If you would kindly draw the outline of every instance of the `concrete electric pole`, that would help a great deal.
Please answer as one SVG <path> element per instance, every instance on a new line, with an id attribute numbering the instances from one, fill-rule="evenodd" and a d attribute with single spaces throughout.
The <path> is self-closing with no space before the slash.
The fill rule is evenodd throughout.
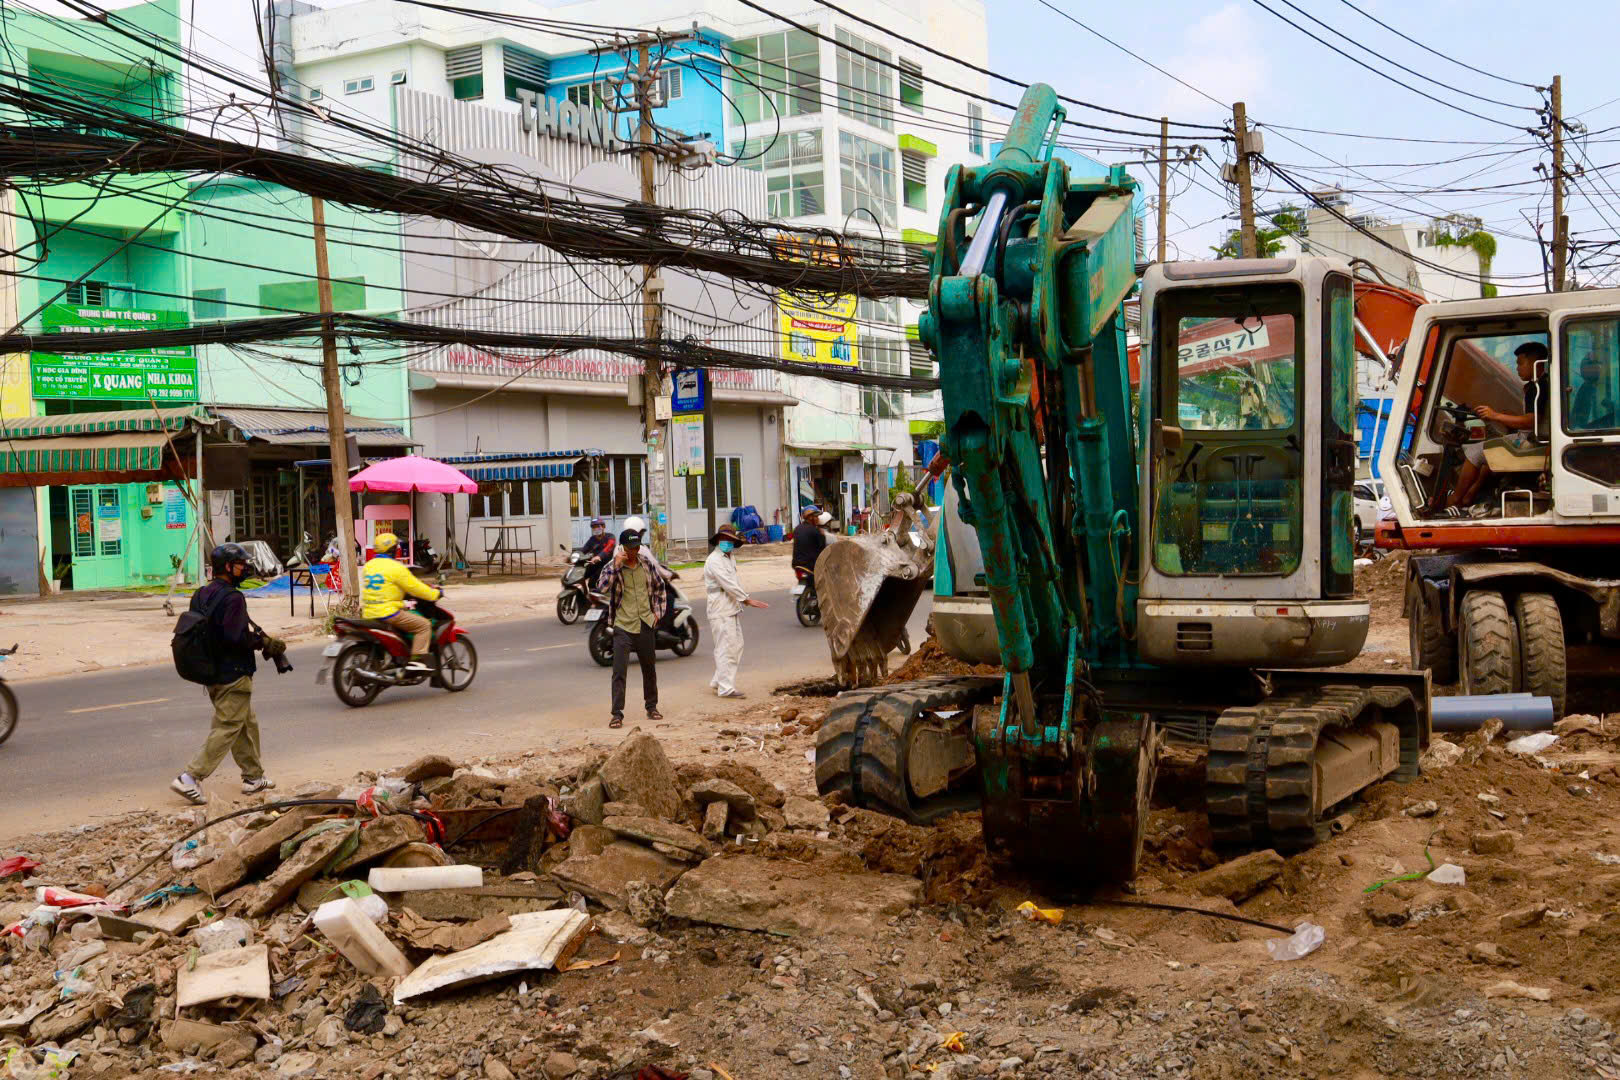
<path id="1" fill-rule="evenodd" d="M 1256 234 L 1246 107 L 1243 102 L 1236 102 L 1233 108 L 1234 131 L 1236 142 L 1236 154 L 1235 177 L 1239 193 L 1241 253 L 1243 258 L 1258 258 L 1258 242 Z"/>
<path id="2" fill-rule="evenodd" d="M 323 316 L 322 341 L 322 378 L 327 410 L 334 507 L 337 528 L 341 579 L 343 588 L 342 611 L 357 615 L 359 608 L 358 570 L 356 562 L 353 502 L 349 489 L 349 465 L 341 384 L 337 356 L 337 345 L 333 319 L 333 297 L 327 247 L 323 199 L 312 197 L 312 218 L 319 308 Z"/>

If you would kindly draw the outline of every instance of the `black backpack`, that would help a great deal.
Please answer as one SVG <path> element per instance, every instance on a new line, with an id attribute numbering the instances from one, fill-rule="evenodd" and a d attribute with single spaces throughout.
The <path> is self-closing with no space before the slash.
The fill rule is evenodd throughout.
<path id="1" fill-rule="evenodd" d="M 202 610 L 188 610 L 180 615 L 175 626 L 171 646 L 176 672 L 185 680 L 205 685 L 213 685 L 219 682 L 217 635 L 212 625 L 212 615 L 224 594 L 223 590 L 216 594 Z"/>

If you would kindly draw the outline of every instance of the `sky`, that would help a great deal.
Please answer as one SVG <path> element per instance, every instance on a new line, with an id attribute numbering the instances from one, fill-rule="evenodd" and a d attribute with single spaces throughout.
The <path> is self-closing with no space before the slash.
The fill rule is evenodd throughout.
<path id="1" fill-rule="evenodd" d="M 1502 289 L 1542 289 L 1544 266 L 1535 224 L 1551 237 L 1550 186 L 1535 166 L 1549 167 L 1551 153 L 1526 130 L 1539 126 L 1544 87 L 1562 74 L 1565 117 L 1586 124 L 1592 136 L 1570 140 L 1569 162 L 1588 171 L 1572 183 L 1567 205 L 1583 280 L 1620 284 L 1620 250 L 1579 247 L 1620 239 L 1620 166 L 1620 130 L 1620 90 L 1612 70 L 1617 21 L 1611 0 L 1562 0 L 1551 19 L 1546 5 L 1506 0 L 1163 0 L 1150 4 L 1100 4 L 1074 0 L 989 0 L 990 69 L 1019 80 L 1049 82 L 1064 94 L 1140 114 L 1196 124 L 1230 125 L 1232 101 L 1242 100 L 1264 136 L 1264 153 L 1309 189 L 1336 184 L 1349 190 L 1353 209 L 1405 222 L 1458 211 L 1481 217 L 1499 242 L 1493 273 Z M 1233 197 L 1217 178 L 1231 148 L 1200 129 L 1172 128 L 1173 145 L 1203 141 L 1207 154 L 1200 165 L 1177 166 L 1171 184 L 1171 257 L 1204 258 L 1234 223 Z M 192 48 L 261 77 L 250 0 L 180 0 Z M 1260 170 L 1255 201 L 1262 211 L 1305 201 L 1278 175 Z M 1156 152 L 1156 139 L 1099 135 L 1140 148 L 1091 151 L 1106 162 L 1132 161 Z M 1156 134 L 1157 125 L 1071 107 L 1069 118 Z M 1368 65 L 1361 67 L 1277 17 L 1285 16 Z M 1017 88 L 993 83 L 990 96 L 1013 101 Z M 1415 44 L 1374 23 L 1370 14 L 1423 45 Z M 1141 180 L 1155 180 L 1153 166 L 1132 170 Z M 1435 190 L 1516 184 L 1477 192 Z M 1367 52 L 1334 34 L 1335 30 L 1371 49 Z"/>

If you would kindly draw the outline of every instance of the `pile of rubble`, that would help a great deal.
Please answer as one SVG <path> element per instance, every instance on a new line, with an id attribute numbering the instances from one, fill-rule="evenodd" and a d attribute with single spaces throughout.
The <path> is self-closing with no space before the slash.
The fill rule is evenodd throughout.
<path id="1" fill-rule="evenodd" d="M 361 1041 L 386 1052 L 408 1015 L 458 987 L 503 978 L 520 986 L 618 961 L 627 945 L 646 948 L 667 919 L 783 935 L 814 935 L 907 911 L 924 893 L 917 876 L 868 872 L 857 851 L 829 839 L 830 811 L 822 802 L 787 795 L 749 766 L 730 761 L 674 768 L 657 739 L 636 730 L 606 757 L 547 783 L 429 756 L 400 772 L 348 790 L 310 792 L 111 860 L 104 869 L 128 877 L 119 885 L 20 859 L 0 901 L 7 946 L 0 954 L 0 981 L 10 988 L 0 1026 L 0 1065 L 16 1076 L 80 1065 L 93 1074 L 253 1064 L 280 1078 L 319 1075 L 326 1051 Z M 627 1062 L 531 1053 L 481 1062 L 482 1075 L 602 1076 Z M 408 1052 L 376 1060 L 361 1076 L 417 1075 Z"/>

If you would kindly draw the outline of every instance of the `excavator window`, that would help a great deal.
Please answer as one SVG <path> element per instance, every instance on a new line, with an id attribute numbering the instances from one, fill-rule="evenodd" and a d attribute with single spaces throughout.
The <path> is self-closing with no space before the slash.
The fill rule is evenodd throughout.
<path id="1" fill-rule="evenodd" d="M 1297 284 L 1169 290 L 1158 297 L 1155 323 L 1162 337 L 1152 354 L 1157 358 L 1154 398 L 1158 418 L 1183 430 L 1180 446 L 1156 446 L 1153 562 L 1166 575 L 1289 575 L 1299 567 L 1302 547 L 1302 501 L 1301 389 L 1294 360 L 1302 353 L 1303 295 Z"/>
<path id="2" fill-rule="evenodd" d="M 1606 434 L 1620 431 L 1620 319 L 1611 317 L 1567 321 L 1564 325 L 1561 352 L 1561 383 L 1564 388 L 1563 430 L 1572 435 Z"/>

